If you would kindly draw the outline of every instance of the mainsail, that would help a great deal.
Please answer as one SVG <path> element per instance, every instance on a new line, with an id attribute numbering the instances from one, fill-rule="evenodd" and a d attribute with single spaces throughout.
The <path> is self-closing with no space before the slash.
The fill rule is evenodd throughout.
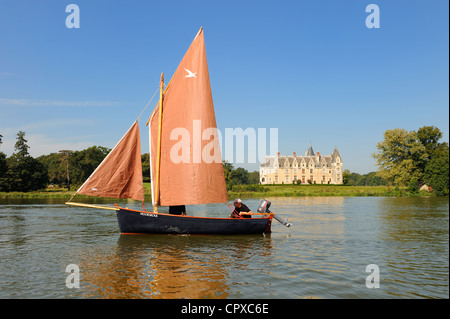
<path id="1" fill-rule="evenodd" d="M 201 29 L 189 48 L 175 72 L 163 96 L 161 133 L 159 137 L 159 103 L 149 120 L 150 126 L 150 139 L 152 187 L 159 184 L 159 198 L 154 198 L 153 202 L 159 206 L 204 204 L 209 203 L 222 203 L 227 201 L 227 195 L 212 96 L 203 35 L 203 30 Z M 158 138 L 161 139 L 159 174 L 159 183 L 156 183 L 157 170 Z M 153 196 L 158 193 L 153 189 Z"/>
<path id="2" fill-rule="evenodd" d="M 119 198 L 129 198 L 141 201 L 144 201 L 143 183 L 141 157 L 141 152 L 140 137 L 138 121 L 136 121 L 115 147 L 80 188 L 76 193 L 93 196 Z"/>

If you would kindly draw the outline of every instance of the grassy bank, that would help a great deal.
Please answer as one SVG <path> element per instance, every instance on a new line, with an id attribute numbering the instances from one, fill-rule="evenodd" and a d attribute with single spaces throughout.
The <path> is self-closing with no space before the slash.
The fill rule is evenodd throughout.
<path id="1" fill-rule="evenodd" d="M 234 185 L 228 192 L 228 197 L 230 200 L 237 197 L 248 198 L 279 197 L 325 196 L 430 196 L 431 194 L 427 192 L 411 193 L 404 187 L 380 186 L 352 186 L 330 185 Z M 0 199 L 23 199 L 34 198 L 38 199 L 53 198 L 68 199 L 73 195 L 75 191 L 67 191 L 67 189 L 60 189 L 50 188 L 45 190 L 25 193 L 19 192 L 0 192 Z M 151 187 L 150 183 L 144 183 L 144 192 L 146 200 L 151 200 Z"/>
<path id="2" fill-rule="evenodd" d="M 429 196 L 429 193 L 422 193 L 412 194 L 408 192 L 406 188 L 402 188 L 389 186 L 353 186 L 331 185 L 263 185 L 237 185 L 232 187 L 228 192 L 228 196 L 232 198 L 237 197 L 291 197 L 314 196 L 412 196 L 410 195 L 419 196 L 424 195 Z"/>

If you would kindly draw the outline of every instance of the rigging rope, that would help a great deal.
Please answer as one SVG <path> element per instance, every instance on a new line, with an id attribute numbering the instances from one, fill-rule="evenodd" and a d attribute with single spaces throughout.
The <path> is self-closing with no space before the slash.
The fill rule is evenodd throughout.
<path id="1" fill-rule="evenodd" d="M 148 106 L 151 102 L 159 90 L 160 89 L 159 86 L 158 87 L 154 94 L 145 107 L 139 116 L 138 116 L 137 120 L 138 122 L 140 118 L 145 111 Z"/>

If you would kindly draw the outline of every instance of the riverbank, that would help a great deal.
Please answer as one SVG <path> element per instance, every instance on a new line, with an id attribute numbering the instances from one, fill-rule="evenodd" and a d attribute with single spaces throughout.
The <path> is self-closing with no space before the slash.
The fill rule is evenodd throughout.
<path id="1" fill-rule="evenodd" d="M 376 196 L 380 197 L 385 196 L 395 197 L 408 196 L 432 196 L 432 193 L 426 192 L 410 193 L 406 187 L 378 186 L 355 186 L 333 185 L 316 185 L 235 185 L 228 192 L 228 198 L 242 197 L 246 197 L 250 198 L 255 197 L 288 197 L 331 196 L 329 197 L 338 196 Z"/>
<path id="2" fill-rule="evenodd" d="M 410 196 L 433 196 L 432 193 L 426 192 L 410 193 L 406 187 L 380 186 L 354 186 L 332 185 L 234 185 L 228 191 L 228 198 L 232 199 L 237 197 L 246 198 L 285 197 L 323 196 L 389 196 L 393 197 Z M 0 199 L 34 199 L 57 198 L 69 200 L 75 192 L 57 188 L 49 188 L 45 190 L 32 192 L 0 192 Z M 146 200 L 151 200 L 151 187 L 150 183 L 144 183 L 144 192 Z M 77 194 L 77 198 L 86 196 Z"/>

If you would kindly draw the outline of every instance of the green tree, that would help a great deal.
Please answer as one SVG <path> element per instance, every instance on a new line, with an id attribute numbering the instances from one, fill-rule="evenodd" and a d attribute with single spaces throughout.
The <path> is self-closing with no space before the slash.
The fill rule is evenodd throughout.
<path id="1" fill-rule="evenodd" d="M 61 185 L 64 183 L 64 176 L 65 176 L 63 168 L 61 165 L 61 161 L 60 154 L 56 153 L 52 153 L 48 155 L 43 155 L 37 158 L 37 159 L 46 169 L 48 173 L 48 175 L 49 183 Z"/>
<path id="2" fill-rule="evenodd" d="M 226 183 L 229 184 L 231 181 L 231 173 L 234 169 L 233 164 L 225 160 L 223 163 L 224 175 Z"/>
<path id="3" fill-rule="evenodd" d="M 7 165 L 6 154 L 5 154 L 2 152 L 0 152 L 0 191 L 7 191 L 6 181 Z"/>
<path id="4" fill-rule="evenodd" d="M 349 181 L 350 173 L 351 175 L 350 170 L 346 169 L 343 172 L 343 183 L 344 185 L 348 185 Z"/>
<path id="5" fill-rule="evenodd" d="M 433 126 L 423 126 L 416 131 L 409 132 L 403 129 L 387 130 L 384 135 L 384 141 L 377 144 L 378 152 L 371 155 L 376 159 L 379 169 L 379 176 L 392 181 L 401 186 L 408 186 L 411 192 L 415 192 L 417 187 L 425 183 L 433 188 L 438 195 L 443 195 L 448 194 L 448 163 L 449 151 L 448 144 L 439 142 L 443 135 L 439 129 Z"/>
<path id="6" fill-rule="evenodd" d="M 379 175 L 384 179 L 393 181 L 398 185 L 407 186 L 413 178 L 419 181 L 423 180 L 423 170 L 427 157 L 426 148 L 419 140 L 416 131 L 409 132 L 404 129 L 397 129 L 387 130 L 384 134 L 384 140 L 377 144 L 378 152 L 371 155 L 375 159 L 379 168 Z"/>
<path id="7" fill-rule="evenodd" d="M 359 173 L 357 173 L 353 172 L 348 175 L 348 181 L 347 185 L 354 186 L 359 185 L 360 181 L 362 177 Z"/>
<path id="8" fill-rule="evenodd" d="M 231 172 L 231 179 L 230 177 L 231 182 L 235 185 L 249 184 L 249 174 L 247 170 L 243 168 L 239 167 L 237 168 Z"/>
<path id="9" fill-rule="evenodd" d="M 73 152 L 74 151 L 68 150 L 60 150 L 58 154 L 60 159 L 60 163 L 59 168 L 64 172 L 63 174 L 66 186 L 69 191 L 70 191 L 70 168 L 69 170 L 70 164 L 70 157 Z"/>
<path id="10" fill-rule="evenodd" d="M 249 181 L 248 179 L 249 184 L 259 184 L 260 177 L 259 175 L 259 171 L 252 171 L 254 172 L 249 172 Z"/>
<path id="11" fill-rule="evenodd" d="M 233 164 L 227 161 L 223 161 L 224 175 L 226 184 L 228 190 L 232 189 L 234 185 L 259 184 L 259 171 L 255 171 L 250 173 L 245 169 L 240 167 L 234 169 Z"/>
<path id="12" fill-rule="evenodd" d="M 417 130 L 416 134 L 418 139 L 422 144 L 425 148 L 425 149 L 429 159 L 433 154 L 440 146 L 439 140 L 441 139 L 443 135 L 441 131 L 437 128 L 433 126 L 425 126 Z"/>
<path id="13" fill-rule="evenodd" d="M 37 158 L 40 163 L 44 165 L 44 166 L 48 172 L 49 183 L 56 184 L 63 186 L 64 184 L 70 191 L 70 157 L 73 151 L 69 150 L 61 150 L 57 153 L 52 153 L 48 155 L 43 155 Z"/>
<path id="14" fill-rule="evenodd" d="M 376 172 L 371 172 L 362 176 L 365 176 L 364 186 L 374 186 L 385 185 L 387 184 L 385 180 L 379 176 L 378 176 Z"/>
<path id="15" fill-rule="evenodd" d="M 371 172 L 362 175 L 357 173 L 351 173 L 347 168 L 343 173 L 344 185 L 355 186 L 370 186 L 387 185 L 386 181 L 379 176 L 378 177 L 377 172 Z"/>
<path id="16" fill-rule="evenodd" d="M 80 185 L 86 181 L 92 173 L 108 154 L 110 151 L 110 149 L 100 146 L 93 146 L 81 151 L 74 151 L 70 157 L 69 161 L 70 169 L 70 173 L 72 184 Z"/>
<path id="17" fill-rule="evenodd" d="M 29 156 L 29 155 L 28 151 L 29 147 L 27 144 L 28 141 L 25 138 L 25 132 L 21 131 L 19 131 L 19 132 L 17 135 L 17 140 L 15 144 L 15 154 L 16 154 L 21 158 L 23 158 Z"/>
<path id="18" fill-rule="evenodd" d="M 433 152 L 433 156 L 427 164 L 425 168 L 424 175 L 424 181 L 427 185 L 432 187 L 433 191 L 440 196 L 444 196 L 449 194 L 449 148 L 447 143 L 443 143 Z"/>
<path id="19" fill-rule="evenodd" d="M 17 135 L 17 141 L 15 145 L 15 153 L 7 159 L 7 164 L 8 168 L 6 174 L 6 179 L 5 184 L 9 191 L 19 191 L 24 192 L 41 189 L 46 187 L 48 182 L 48 175 L 44 166 L 37 160 L 30 156 L 28 152 L 29 147 L 25 138 L 25 132 L 20 131 Z"/>
<path id="20" fill-rule="evenodd" d="M 143 182 L 147 182 L 146 183 L 150 182 L 150 160 L 149 153 L 146 153 L 141 155 L 142 166 Z"/>
<path id="21" fill-rule="evenodd" d="M 419 192 L 419 182 L 417 178 L 413 177 L 414 178 L 411 178 L 408 186 L 408 190 L 409 192 L 414 194 Z"/>

